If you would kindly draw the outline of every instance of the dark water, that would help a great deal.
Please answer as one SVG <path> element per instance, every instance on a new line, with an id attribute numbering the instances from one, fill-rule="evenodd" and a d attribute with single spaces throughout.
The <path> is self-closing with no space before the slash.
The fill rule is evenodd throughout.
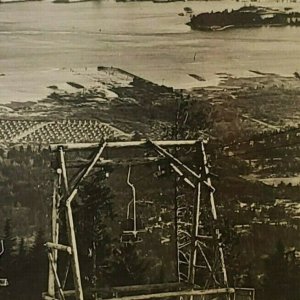
<path id="1" fill-rule="evenodd" d="M 181 88 L 196 86 L 201 83 L 188 76 L 188 73 L 194 73 L 204 77 L 211 83 L 217 82 L 216 72 L 228 72 L 237 75 L 250 75 L 248 69 L 256 69 L 284 74 L 290 74 L 300 70 L 300 28 L 285 27 L 279 28 L 239 29 L 220 32 L 193 32 L 185 23 L 189 17 L 177 16 L 187 5 L 198 12 L 240 7 L 242 3 L 233 1 L 204 2 L 196 1 L 159 4 L 148 2 L 116 3 L 112 1 L 105 1 L 68 4 L 56 4 L 44 1 L 0 5 L 0 72 L 7 75 L 0 77 L 0 103 L 16 100 L 23 101 L 38 98 L 47 93 L 46 87 L 51 84 L 64 82 L 68 76 L 64 70 L 84 68 L 93 68 L 98 65 L 114 66 L 119 67 L 156 82 Z M 266 2 L 272 6 L 291 6 L 300 8 L 300 3 L 280 3 Z"/>

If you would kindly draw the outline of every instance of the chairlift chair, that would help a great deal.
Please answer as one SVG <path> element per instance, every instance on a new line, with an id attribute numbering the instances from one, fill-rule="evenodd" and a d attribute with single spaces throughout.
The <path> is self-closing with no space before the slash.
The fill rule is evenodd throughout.
<path id="1" fill-rule="evenodd" d="M 132 191 L 132 200 L 128 203 L 127 208 L 127 214 L 126 219 L 122 224 L 123 228 L 123 232 L 121 236 L 121 242 L 126 243 L 137 243 L 142 242 L 142 238 L 141 238 L 137 235 L 142 232 L 145 232 L 142 220 L 141 219 L 137 214 L 137 205 L 136 194 L 136 190 L 134 186 L 130 181 L 131 171 L 131 166 L 129 166 L 127 178 L 127 183 L 131 189 Z M 131 213 L 132 211 L 132 215 L 131 217 Z"/>
<path id="2" fill-rule="evenodd" d="M 165 165 L 161 165 L 159 164 L 157 168 L 157 171 L 154 172 L 153 176 L 157 178 L 163 177 L 167 175 L 168 170 L 166 166 Z"/>
<path id="3" fill-rule="evenodd" d="M 120 241 L 125 244 L 127 245 L 128 244 L 135 244 L 143 242 L 143 240 L 140 236 L 136 235 L 136 236 L 131 233 L 133 232 L 129 232 L 123 231 L 123 233 L 122 233 Z"/>
<path id="4" fill-rule="evenodd" d="M 8 280 L 7 278 L 0 278 L 0 287 L 7 287 L 9 285 Z"/>

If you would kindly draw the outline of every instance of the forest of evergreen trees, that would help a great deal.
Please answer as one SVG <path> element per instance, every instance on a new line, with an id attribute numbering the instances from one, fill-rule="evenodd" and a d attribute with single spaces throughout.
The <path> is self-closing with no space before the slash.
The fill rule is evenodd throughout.
<path id="1" fill-rule="evenodd" d="M 4 300 L 19 299 L 37 300 L 41 298 L 42 291 L 46 291 L 48 270 L 47 253 L 43 243 L 49 240 L 49 213 L 52 184 L 49 170 L 50 158 L 47 149 L 12 149 L 1 156 L 0 171 L 1 207 L 0 211 L 2 226 L 0 235 L 4 239 L 5 251 L 0 260 L 0 278 L 8 278 L 9 286 L 0 288 L 0 298 Z M 110 186 L 104 169 L 95 173 L 80 187 L 78 212 L 74 216 L 77 226 L 78 244 L 83 283 L 85 288 L 113 286 L 176 281 L 176 276 L 170 276 L 176 268 L 171 245 L 161 246 L 159 232 L 155 231 L 145 237 L 145 243 L 124 245 L 120 241 L 120 221 L 124 216 L 116 204 L 121 192 Z M 296 248 L 291 247 L 299 236 L 299 231 L 287 229 L 271 229 L 266 226 L 253 229 L 249 236 L 241 237 L 232 230 L 235 216 L 232 208 L 237 199 L 237 194 L 251 201 L 256 198 L 258 203 L 263 202 L 273 203 L 275 196 L 279 193 L 261 184 L 252 184 L 237 178 L 241 171 L 247 172 L 247 168 L 242 162 L 226 160 L 218 163 L 214 171 L 227 180 L 214 180 L 218 190 L 217 195 L 225 206 L 220 210 L 223 220 L 221 225 L 224 238 L 227 265 L 231 286 L 256 287 L 258 300 L 294 300 L 299 299 L 300 288 L 298 283 L 300 271 Z M 139 188 L 145 191 L 149 184 L 149 179 Z M 66 283 L 66 288 L 73 288 L 69 278 Z M 62 266 L 66 263 L 61 261 Z"/>

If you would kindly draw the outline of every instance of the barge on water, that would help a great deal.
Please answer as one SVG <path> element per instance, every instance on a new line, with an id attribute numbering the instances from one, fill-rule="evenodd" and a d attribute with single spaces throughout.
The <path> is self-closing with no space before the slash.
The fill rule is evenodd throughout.
<path id="1" fill-rule="evenodd" d="M 259 6 L 245 6 L 235 10 L 230 11 L 226 10 L 219 12 L 203 13 L 196 15 L 191 16 L 190 22 L 186 24 L 195 30 L 214 31 L 225 30 L 231 28 L 247 28 L 267 26 L 300 26 L 300 12 L 291 12 L 283 11 L 276 9 Z"/>

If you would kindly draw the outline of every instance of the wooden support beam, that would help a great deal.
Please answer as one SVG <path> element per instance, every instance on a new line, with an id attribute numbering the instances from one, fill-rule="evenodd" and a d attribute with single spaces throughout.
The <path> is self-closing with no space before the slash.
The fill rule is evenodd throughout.
<path id="1" fill-rule="evenodd" d="M 66 245 L 59 244 L 48 242 L 44 245 L 48 248 L 67 252 L 70 254 L 72 254 L 72 250 L 70 246 L 66 246 Z"/>
<path id="2" fill-rule="evenodd" d="M 193 206 L 193 217 L 191 235 L 191 248 L 190 257 L 191 255 L 190 262 L 188 276 L 188 281 L 191 285 L 195 283 L 196 270 L 197 254 L 197 237 L 199 234 L 200 211 L 201 201 L 201 185 L 200 180 L 197 185 L 197 188 Z"/>
<path id="3" fill-rule="evenodd" d="M 116 158 L 112 159 L 102 159 L 97 162 L 94 166 L 94 167 L 113 166 L 127 166 L 132 165 L 130 166 L 139 165 L 143 165 L 155 163 L 159 163 L 167 160 L 163 157 L 143 157 L 145 158 L 141 158 L 135 159 L 137 158 L 127 159 Z M 89 160 L 85 159 L 80 159 L 76 160 L 71 160 L 67 162 L 69 168 L 79 168 L 84 167 L 88 162 L 89 164 Z"/>
<path id="4" fill-rule="evenodd" d="M 77 189 L 81 181 L 85 179 L 89 174 L 90 172 L 98 162 L 107 144 L 108 143 L 105 143 L 100 146 L 99 147 L 97 152 L 93 155 L 91 159 L 87 161 L 87 163 L 77 174 L 73 180 L 72 189 L 73 190 Z"/>
<path id="5" fill-rule="evenodd" d="M 214 296 L 221 295 L 225 295 L 234 294 L 235 291 L 234 288 L 221 288 L 219 289 L 197 290 L 190 290 L 171 292 L 156 293 L 150 294 L 140 295 L 136 295 L 106 299 L 107 300 L 138 300 L 157 299 L 161 298 L 160 299 L 169 297 L 188 296 L 197 296 L 216 295 Z"/>
<path id="6" fill-rule="evenodd" d="M 85 179 L 89 174 L 99 159 L 106 145 L 106 142 L 98 147 L 98 150 L 88 165 L 84 169 L 79 172 L 73 187 L 69 194 L 68 198 L 66 200 L 66 213 L 68 240 L 72 250 L 71 263 L 73 274 L 73 279 L 75 287 L 76 295 L 76 300 L 82 300 L 84 299 L 80 273 L 80 268 L 79 263 L 77 246 L 76 239 L 74 224 L 72 209 L 71 205 L 73 200 L 76 196 L 78 192 L 78 187 L 81 181 Z"/>
<path id="7" fill-rule="evenodd" d="M 202 240 L 213 240 L 213 236 L 203 235 L 197 235 L 197 237 L 196 235 L 197 239 Z"/>
<path id="8" fill-rule="evenodd" d="M 221 234 L 219 228 L 215 228 L 215 234 L 217 239 L 219 254 L 220 255 L 221 267 L 223 275 L 224 285 L 228 287 L 228 279 L 226 267 L 225 262 L 224 254 L 220 239 L 221 239 Z M 203 166 L 204 166 L 203 170 L 204 174 L 206 177 L 206 182 L 209 187 L 212 187 L 212 183 L 211 181 L 210 174 L 208 166 L 208 161 L 204 143 L 201 143 L 201 149 L 203 160 Z M 217 222 L 217 214 L 214 195 L 215 190 L 211 188 L 209 190 L 209 194 L 211 206 L 212 215 L 215 222 Z"/>
<path id="9" fill-rule="evenodd" d="M 193 176 L 198 180 L 200 179 L 200 175 L 199 175 L 194 171 L 177 158 L 164 149 L 157 143 L 153 141 L 149 140 L 148 143 L 152 145 L 157 152 L 163 156 L 167 157 L 168 158 L 175 164 L 180 166 L 186 170 L 189 174 Z"/>
<path id="10" fill-rule="evenodd" d="M 64 184 L 66 194 L 68 195 L 69 193 L 69 187 L 67 174 L 67 170 L 65 162 L 65 156 L 64 151 L 62 147 L 60 147 L 59 150 L 60 165 L 62 172 L 62 176 Z"/>
<path id="11" fill-rule="evenodd" d="M 174 283 L 147 284 L 141 285 L 120 286 L 107 288 L 92 288 L 85 292 L 86 295 L 94 293 L 104 294 L 106 295 L 118 293 L 122 293 L 126 294 L 131 293 L 144 293 L 165 292 L 176 291 L 189 289 L 192 287 L 184 283 L 172 282 Z M 64 293 L 65 297 L 70 297 L 75 295 L 75 290 L 65 290 Z"/>
<path id="12" fill-rule="evenodd" d="M 67 143 L 65 144 L 51 144 L 49 147 L 50 151 L 53 152 L 57 151 L 61 146 L 65 151 L 88 150 L 94 150 L 98 148 L 102 144 L 98 143 Z M 155 141 L 156 144 L 163 147 L 178 147 L 191 146 L 195 145 L 200 142 L 208 143 L 206 140 L 163 140 L 165 141 L 159 140 L 161 141 Z M 149 146 L 148 140 L 142 140 L 140 141 L 129 141 L 111 142 L 107 142 L 106 148 L 126 148 L 145 147 Z"/>
<path id="13" fill-rule="evenodd" d="M 57 223 L 58 225 L 57 218 L 57 206 L 56 208 L 57 202 L 57 198 L 58 188 L 57 190 L 58 179 L 59 178 L 55 177 L 53 187 L 52 202 L 52 206 L 51 227 L 51 233 L 52 241 L 56 243 L 57 229 Z M 55 281 L 54 274 L 52 268 L 50 260 L 49 262 L 48 285 L 48 295 L 52 297 L 56 296 L 55 295 Z M 53 250 L 55 251 L 52 251 L 55 268 L 57 269 L 57 251 Z"/>
<path id="14" fill-rule="evenodd" d="M 197 247 L 198 247 L 201 253 L 203 258 L 204 258 L 206 265 L 211 273 L 213 272 L 212 268 L 207 258 L 207 257 L 204 252 L 200 243 L 197 243 Z M 212 274 L 215 279 L 214 275 L 215 276 L 216 275 Z"/>
<path id="15" fill-rule="evenodd" d="M 68 198 L 67 201 L 71 202 L 76 195 L 77 195 L 78 189 L 79 184 L 87 177 L 93 168 L 99 160 L 103 152 L 106 145 L 106 143 L 104 143 L 99 149 L 93 157 L 89 162 L 83 169 L 79 171 L 75 177 L 71 192 L 68 194 Z M 73 193 L 73 197 L 72 195 Z"/>
<path id="16" fill-rule="evenodd" d="M 48 295 L 45 293 L 42 294 L 42 299 L 45 300 L 60 300 L 56 298 Z"/>
<path id="17" fill-rule="evenodd" d="M 64 275 L 62 281 L 62 287 L 65 288 L 67 281 L 69 273 L 71 263 L 69 258 L 65 269 Z"/>
<path id="18" fill-rule="evenodd" d="M 123 293 L 143 291 L 148 292 L 146 291 L 164 290 L 168 291 L 174 289 L 187 289 L 188 285 L 183 283 L 174 282 L 172 283 L 166 283 L 154 284 L 136 285 L 126 286 L 112 287 L 112 291 L 123 292 Z"/>
<path id="19" fill-rule="evenodd" d="M 79 181 L 81 181 L 85 179 L 87 177 L 94 166 L 98 161 L 99 160 L 101 155 L 102 155 L 103 151 L 107 144 L 105 143 L 103 143 L 99 149 L 99 150 L 95 155 L 93 159 L 89 165 L 88 165 Z"/>
<path id="20" fill-rule="evenodd" d="M 194 184 L 187 178 L 184 175 L 180 170 L 178 167 L 177 167 L 172 163 L 170 163 L 170 165 L 175 172 L 181 177 L 179 178 L 183 178 L 184 181 L 190 186 L 195 189 L 196 188 Z"/>
<path id="21" fill-rule="evenodd" d="M 77 247 L 75 231 L 74 224 L 73 216 L 72 212 L 71 203 L 77 193 L 77 189 L 75 189 L 72 193 L 68 199 L 66 203 L 67 210 L 66 211 L 67 227 L 68 239 L 72 249 L 71 263 L 73 274 L 73 279 L 75 287 L 76 295 L 76 300 L 82 300 L 84 299 L 82 286 L 81 280 L 81 276 L 79 263 Z"/>
<path id="22" fill-rule="evenodd" d="M 48 258 L 51 264 L 53 273 L 55 278 L 56 283 L 59 291 L 59 293 L 61 300 L 65 300 L 65 299 L 62 288 L 60 282 L 57 272 L 56 267 L 54 263 L 53 257 L 51 253 L 52 252 L 48 252 Z"/>

